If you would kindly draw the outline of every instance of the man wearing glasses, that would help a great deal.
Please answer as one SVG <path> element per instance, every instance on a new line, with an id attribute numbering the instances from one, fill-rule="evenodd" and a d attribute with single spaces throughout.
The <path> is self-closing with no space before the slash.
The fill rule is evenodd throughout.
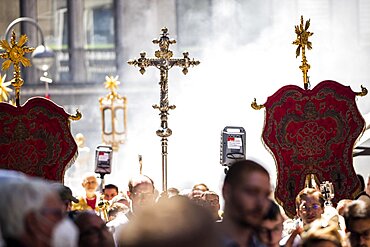
<path id="1" fill-rule="evenodd" d="M 370 204 L 360 200 L 356 200 L 347 206 L 344 216 L 347 229 L 346 230 L 349 235 L 350 247 L 370 247 Z"/>
<path id="2" fill-rule="evenodd" d="M 296 200 L 297 216 L 302 220 L 303 226 L 304 226 L 311 223 L 317 219 L 320 219 L 324 211 L 324 203 L 325 201 L 320 191 L 317 190 L 312 188 L 305 188 L 297 195 Z"/>
<path id="3" fill-rule="evenodd" d="M 116 220 L 115 224 L 108 224 L 108 225 L 114 233 L 114 237 L 116 243 L 120 233 L 125 225 L 131 220 L 135 217 L 135 215 L 143 209 L 153 206 L 155 204 L 156 198 L 154 183 L 152 179 L 145 175 L 140 175 L 130 179 L 128 184 L 128 188 L 127 195 L 130 200 L 130 211 L 125 214 L 122 218 Z"/>
<path id="4" fill-rule="evenodd" d="M 305 226 L 310 224 L 316 220 L 321 219 L 321 215 L 323 214 L 324 210 L 324 205 L 325 201 L 323 196 L 320 191 L 312 188 L 305 188 L 300 191 L 296 197 L 295 203 L 296 205 L 296 210 L 298 218 L 298 221 L 295 221 L 296 223 L 293 228 L 289 227 L 289 229 L 284 229 L 284 231 L 288 233 L 280 242 L 280 246 L 299 246 L 301 242 L 300 234 L 302 233 Z"/>
<path id="5" fill-rule="evenodd" d="M 138 175 L 140 176 L 130 179 L 128 186 L 128 190 L 127 194 L 131 201 L 131 209 L 127 214 L 128 219 L 130 220 L 130 218 L 143 208 L 154 205 L 156 198 L 155 193 L 155 189 L 153 180 L 147 176 L 143 175 Z"/>

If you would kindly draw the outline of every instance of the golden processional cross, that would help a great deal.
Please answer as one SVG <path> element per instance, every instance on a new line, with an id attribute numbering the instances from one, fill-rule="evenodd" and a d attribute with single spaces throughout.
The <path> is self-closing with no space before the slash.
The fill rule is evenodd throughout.
<path id="1" fill-rule="evenodd" d="M 146 52 L 140 52 L 140 58 L 138 59 L 128 61 L 128 64 L 140 67 L 140 73 L 144 75 L 146 67 L 153 66 L 160 70 L 160 105 L 153 105 L 153 109 L 160 109 L 161 128 L 156 131 L 157 136 L 161 137 L 162 155 L 162 187 L 163 191 L 167 191 L 167 138 L 172 135 L 172 130 L 168 126 L 168 111 L 176 108 L 176 105 L 169 105 L 168 94 L 168 72 L 173 66 L 177 66 L 183 68 L 182 72 L 186 75 L 189 67 L 197 65 L 201 62 L 188 58 L 188 52 L 183 53 L 184 58 L 172 58 L 173 52 L 169 50 L 169 46 L 176 43 L 176 40 L 170 39 L 169 36 L 168 30 L 165 26 L 161 31 L 162 31 L 160 38 L 152 41 L 154 44 L 158 44 L 160 49 L 155 52 L 155 58 L 146 58 Z"/>
<path id="2" fill-rule="evenodd" d="M 300 53 L 302 49 L 302 65 L 298 68 L 302 69 L 304 86 L 305 90 L 307 90 L 309 85 L 309 79 L 307 75 L 308 70 L 310 69 L 310 65 L 307 62 L 307 61 L 305 52 L 306 46 L 308 50 L 312 50 L 312 44 L 308 39 L 309 37 L 313 35 L 313 33 L 309 32 L 308 29 L 310 26 L 310 19 L 306 21 L 304 26 L 303 16 L 301 16 L 301 22 L 299 26 L 297 24 L 295 27 L 295 32 L 297 36 L 296 40 L 292 42 L 294 45 L 298 45 L 297 49 L 296 50 L 296 56 L 297 58 L 300 54 Z"/>
<path id="3" fill-rule="evenodd" d="M 26 53 L 32 52 L 35 49 L 30 47 L 25 46 L 28 39 L 26 35 L 21 35 L 17 43 L 16 39 L 16 35 L 14 30 L 12 30 L 11 40 L 9 44 L 7 40 L 0 40 L 0 47 L 6 51 L 2 53 L 1 52 L 0 57 L 6 60 L 2 63 L 2 70 L 8 70 L 12 63 L 14 66 L 14 76 L 11 82 L 15 89 L 15 93 L 16 107 L 20 106 L 20 89 L 24 82 L 21 76 L 20 63 L 25 67 L 31 66 L 31 62 L 28 58 L 24 57 Z"/>

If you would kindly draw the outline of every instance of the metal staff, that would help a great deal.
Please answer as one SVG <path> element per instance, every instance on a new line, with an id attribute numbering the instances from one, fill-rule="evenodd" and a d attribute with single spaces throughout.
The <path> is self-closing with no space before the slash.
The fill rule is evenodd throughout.
<path id="1" fill-rule="evenodd" d="M 192 67 L 199 64 L 200 62 L 193 59 L 191 60 L 188 56 L 188 52 L 183 53 L 184 58 L 172 58 L 173 52 L 169 50 L 169 46 L 176 43 L 176 40 L 170 39 L 168 36 L 168 29 L 164 26 L 160 38 L 152 41 L 154 44 L 158 44 L 160 49 L 154 52 L 156 58 L 146 58 L 146 53 L 144 52 L 140 53 L 140 58 L 138 59 L 128 61 L 129 65 L 139 66 L 141 75 L 145 73 L 145 67 L 154 66 L 160 70 L 160 104 L 153 105 L 153 109 L 160 109 L 161 128 L 156 131 L 157 136 L 161 137 L 162 155 L 162 185 L 163 191 L 167 191 L 167 138 L 172 135 L 172 130 L 168 126 L 168 111 L 176 108 L 176 105 L 169 105 L 168 94 L 168 71 L 174 66 L 182 67 L 183 68 L 182 72 L 186 75 L 189 67 Z"/>

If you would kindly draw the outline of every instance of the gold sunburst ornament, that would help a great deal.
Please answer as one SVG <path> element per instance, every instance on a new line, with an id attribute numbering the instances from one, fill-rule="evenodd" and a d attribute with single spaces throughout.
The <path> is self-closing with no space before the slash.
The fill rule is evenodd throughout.
<path id="1" fill-rule="evenodd" d="M 7 40 L 1 40 L 0 43 L 1 48 L 5 50 L 5 52 L 0 54 L 0 57 L 6 60 L 2 64 L 2 70 L 8 70 L 12 63 L 14 67 L 14 76 L 11 82 L 15 89 L 15 93 L 16 105 L 19 106 L 20 104 L 19 100 L 20 96 L 20 89 L 24 82 L 21 77 L 20 70 L 20 63 L 25 67 L 31 66 L 31 62 L 28 58 L 24 57 L 26 53 L 31 53 L 35 48 L 24 46 L 28 39 L 26 35 L 21 35 L 17 43 L 16 39 L 16 35 L 14 30 L 12 30 L 10 45 Z"/>
<path id="2" fill-rule="evenodd" d="M 9 93 L 13 90 L 8 87 L 11 85 L 11 81 L 5 82 L 6 77 L 6 73 L 3 77 L 0 73 L 0 102 L 8 101 L 8 99 L 10 95 Z"/>
<path id="3" fill-rule="evenodd" d="M 314 33 L 307 31 L 310 26 L 310 19 L 304 23 L 303 16 L 301 16 L 301 20 L 300 25 L 296 25 L 295 28 L 295 32 L 297 36 L 296 40 L 291 44 L 298 45 L 298 46 L 296 50 L 296 56 L 297 58 L 300 54 L 302 49 L 302 65 L 299 67 L 302 71 L 303 75 L 304 87 L 306 90 L 308 89 L 309 81 L 307 74 L 308 70 L 310 69 L 310 65 L 307 62 L 306 56 L 305 53 L 305 49 L 311 50 L 312 48 L 312 43 L 308 40 L 313 34 Z"/>
<path id="4" fill-rule="evenodd" d="M 118 76 L 112 77 L 114 76 L 106 76 L 105 79 L 106 80 L 104 84 L 106 89 L 108 89 L 113 93 L 118 89 L 118 85 L 121 83 L 118 81 Z"/>

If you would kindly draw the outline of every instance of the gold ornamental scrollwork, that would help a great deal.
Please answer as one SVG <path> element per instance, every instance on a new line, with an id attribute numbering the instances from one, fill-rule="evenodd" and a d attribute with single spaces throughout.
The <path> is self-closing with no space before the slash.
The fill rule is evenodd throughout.
<path id="1" fill-rule="evenodd" d="M 255 110 L 259 110 L 265 107 L 262 103 L 262 105 L 257 104 L 256 99 L 255 97 L 254 100 L 251 104 L 251 107 Z"/>
<path id="2" fill-rule="evenodd" d="M 77 121 L 81 119 L 82 117 L 82 116 L 81 112 L 77 109 L 76 110 L 76 114 L 72 115 L 69 115 L 69 119 L 73 121 Z"/>
<path id="3" fill-rule="evenodd" d="M 367 95 L 368 93 L 368 91 L 366 87 L 363 87 L 363 85 L 361 85 L 361 92 L 356 92 L 356 96 L 361 96 L 362 97 Z"/>

